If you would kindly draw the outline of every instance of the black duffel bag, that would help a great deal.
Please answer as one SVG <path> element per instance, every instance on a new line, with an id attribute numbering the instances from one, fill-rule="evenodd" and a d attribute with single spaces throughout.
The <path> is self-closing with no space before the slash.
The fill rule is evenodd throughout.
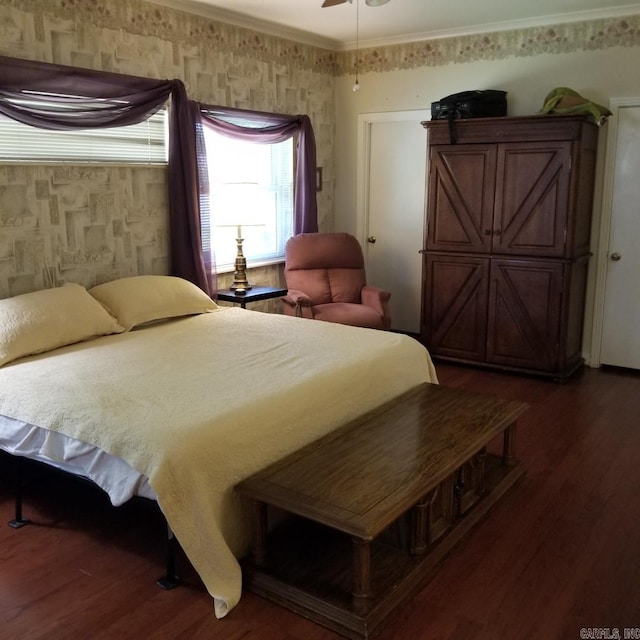
<path id="1" fill-rule="evenodd" d="M 454 123 L 454 119 L 463 119 L 485 117 L 501 117 L 507 115 L 506 92 L 498 90 L 472 90 L 449 95 L 431 104 L 431 120 L 445 119 L 449 120 L 450 140 L 453 145 L 456 141 Z"/>

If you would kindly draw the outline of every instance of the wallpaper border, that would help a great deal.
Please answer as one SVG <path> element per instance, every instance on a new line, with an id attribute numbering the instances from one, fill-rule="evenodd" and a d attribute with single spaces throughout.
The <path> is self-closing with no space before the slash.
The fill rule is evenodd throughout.
<path id="1" fill-rule="evenodd" d="M 526 57 L 544 54 L 563 54 L 581 51 L 599 50 L 619 46 L 640 46 L 640 14 L 623 18 L 605 19 L 490 33 L 430 40 L 385 47 L 362 49 L 358 53 L 359 72 L 383 72 L 466 63 L 484 60 L 498 60 L 513 57 Z M 354 72 L 356 60 L 356 51 L 348 51 L 338 59 L 337 76 Z"/>

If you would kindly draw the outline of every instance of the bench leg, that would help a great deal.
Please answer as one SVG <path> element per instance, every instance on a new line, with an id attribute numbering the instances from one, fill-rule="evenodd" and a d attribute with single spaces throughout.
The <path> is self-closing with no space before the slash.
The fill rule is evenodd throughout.
<path id="1" fill-rule="evenodd" d="M 503 465 L 511 467 L 516 466 L 517 462 L 516 453 L 516 423 L 514 422 L 504 430 L 503 453 Z"/>
<path id="2" fill-rule="evenodd" d="M 256 566 L 261 566 L 265 563 L 266 547 L 267 519 L 267 507 L 265 503 L 257 501 L 254 504 L 253 522 L 252 549 L 251 549 L 253 561 Z"/>
<path id="3" fill-rule="evenodd" d="M 354 608 L 361 610 L 367 603 L 370 597 L 371 563 L 371 542 L 353 537 L 353 589 L 352 593 Z"/>
<path id="4" fill-rule="evenodd" d="M 479 467 L 478 471 L 479 475 L 477 480 L 478 484 L 477 487 L 477 491 L 479 496 L 483 496 L 487 494 L 486 477 L 486 460 L 487 452 L 486 447 L 483 447 L 477 455 L 477 460 Z"/>
<path id="5" fill-rule="evenodd" d="M 426 553 L 429 545 L 429 520 L 431 505 L 438 489 L 434 489 L 424 496 L 421 501 L 414 506 L 411 512 L 410 551 L 411 555 L 422 555 Z"/>

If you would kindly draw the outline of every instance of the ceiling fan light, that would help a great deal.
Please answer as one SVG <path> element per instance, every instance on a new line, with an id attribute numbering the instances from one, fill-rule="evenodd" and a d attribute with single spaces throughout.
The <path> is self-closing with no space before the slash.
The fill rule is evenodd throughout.
<path id="1" fill-rule="evenodd" d="M 386 4 L 390 0 L 366 0 L 366 5 L 374 7 L 379 6 Z"/>

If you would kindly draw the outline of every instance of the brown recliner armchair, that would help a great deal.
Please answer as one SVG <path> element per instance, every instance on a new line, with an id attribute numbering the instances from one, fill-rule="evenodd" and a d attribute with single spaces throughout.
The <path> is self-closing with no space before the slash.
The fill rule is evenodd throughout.
<path id="1" fill-rule="evenodd" d="M 391 325 L 389 306 L 390 292 L 366 284 L 363 252 L 356 238 L 346 233 L 303 233 L 289 239 L 285 249 L 285 265 L 284 274 L 289 293 L 282 299 L 284 314 L 368 328 L 389 329 Z"/>

